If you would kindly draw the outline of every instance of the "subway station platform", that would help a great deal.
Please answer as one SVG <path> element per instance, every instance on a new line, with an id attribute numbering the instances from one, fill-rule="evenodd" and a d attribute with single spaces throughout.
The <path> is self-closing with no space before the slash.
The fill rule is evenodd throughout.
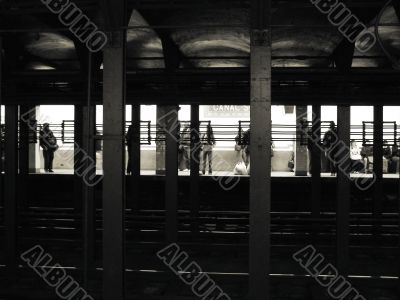
<path id="1" fill-rule="evenodd" d="M 45 0 L 0 0 L 0 300 L 367 300 L 400 300 L 400 100 L 400 1 L 364 0 L 335 1 L 325 0 Z M 251 175 L 235 175 L 233 169 L 239 160 L 250 161 Z M 324 171 L 333 169 L 335 161 L 344 167 L 334 176 Z M 200 174 L 207 161 L 212 165 L 213 174 Z M 364 168 L 371 174 L 353 173 Z M 134 175 L 125 174 L 128 166 Z"/>
<path id="2" fill-rule="evenodd" d="M 222 171 L 214 171 L 211 175 L 206 172 L 205 174 L 199 173 L 200 176 L 209 177 L 230 177 L 235 176 L 244 177 L 249 177 L 249 175 L 235 175 L 234 172 Z M 73 175 L 75 171 L 68 169 L 55 169 L 53 173 L 46 172 L 42 168 L 39 173 L 29 173 L 32 175 L 36 174 L 57 175 Z M 272 177 L 300 177 L 311 177 L 311 173 L 306 176 L 301 176 L 297 175 L 293 172 L 276 171 L 272 171 L 271 174 Z M 350 176 L 352 178 L 372 178 L 373 176 L 372 174 L 356 173 L 351 173 Z M 165 176 L 163 175 L 157 175 L 155 171 L 147 170 L 143 170 L 140 172 L 140 176 Z M 383 174 L 383 178 L 392 179 L 400 179 L 400 174 Z M 186 170 L 184 171 L 178 171 L 178 176 L 190 176 L 190 170 Z M 321 173 L 321 177 L 328 178 L 335 178 L 336 176 L 329 173 Z M 103 175 L 103 170 L 96 170 L 96 175 Z"/>

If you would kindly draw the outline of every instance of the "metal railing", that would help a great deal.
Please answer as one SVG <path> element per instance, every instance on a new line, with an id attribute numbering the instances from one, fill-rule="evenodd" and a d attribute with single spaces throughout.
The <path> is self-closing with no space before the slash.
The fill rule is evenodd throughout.
<path id="1" fill-rule="evenodd" d="M 398 129 L 397 123 L 394 121 L 384 121 L 383 124 L 383 146 L 397 146 L 398 140 L 397 127 Z M 373 146 L 373 144 L 374 122 L 370 121 L 365 121 L 362 125 L 362 141 L 363 145 L 369 146 Z"/>
<path id="2" fill-rule="evenodd" d="M 221 142 L 238 142 L 241 146 L 246 143 L 243 139 L 243 135 L 250 127 L 250 121 L 240 121 L 236 124 L 213 124 L 208 120 L 201 120 L 199 131 L 200 139 L 207 131 L 207 126 L 212 125 L 215 140 Z M 295 124 L 291 125 L 281 124 L 272 124 L 272 142 L 296 142 L 299 138 L 301 145 L 307 145 L 309 138 L 307 132 L 311 133 L 312 127 L 311 122 L 305 122 L 300 129 Z M 147 121 L 140 121 L 140 144 L 145 145 L 151 145 L 151 143 L 164 142 L 167 134 L 165 128 Z M 360 143 L 364 146 L 373 146 L 373 126 L 374 122 L 366 121 L 359 125 L 351 125 L 351 139 Z M 75 136 L 74 129 L 75 124 L 73 120 L 65 120 L 60 124 L 49 124 L 56 138 L 64 144 L 69 144 L 74 143 Z M 385 121 L 383 124 L 383 134 L 384 146 L 394 146 L 399 144 L 397 130 L 399 125 L 394 121 Z M 190 121 L 179 121 L 179 131 L 177 138 L 183 143 L 190 143 Z M 36 124 L 34 119 L 29 127 L 29 143 L 37 143 L 40 130 L 41 130 L 44 124 Z M 330 127 L 330 121 L 323 121 L 321 124 L 321 140 Z M 103 133 L 103 124 L 96 124 L 96 130 L 95 139 L 101 140 Z M 5 130 L 5 125 L 0 123 L 0 137 L 4 142 Z M 125 124 L 125 133 L 128 132 L 129 126 L 133 124 L 130 121 Z M 188 127 L 188 133 L 184 132 L 184 127 Z"/>

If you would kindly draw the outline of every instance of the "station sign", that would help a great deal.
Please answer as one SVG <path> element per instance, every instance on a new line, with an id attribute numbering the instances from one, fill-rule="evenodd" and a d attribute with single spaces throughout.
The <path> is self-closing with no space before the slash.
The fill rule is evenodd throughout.
<path id="1" fill-rule="evenodd" d="M 250 106 L 242 105 L 209 105 L 204 111 L 204 118 L 249 118 L 250 116 Z"/>

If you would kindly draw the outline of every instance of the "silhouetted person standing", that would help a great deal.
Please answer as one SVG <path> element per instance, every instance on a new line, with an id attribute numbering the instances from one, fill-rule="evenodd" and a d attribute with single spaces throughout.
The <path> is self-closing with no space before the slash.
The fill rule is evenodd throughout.
<path id="1" fill-rule="evenodd" d="M 42 130 L 40 130 L 40 137 L 39 135 L 40 145 L 43 150 L 44 164 L 44 168 L 46 172 L 54 172 L 53 169 L 54 152 L 58 150 L 57 140 L 52 131 L 50 128 L 48 123 L 44 123 L 43 126 Z"/>
<path id="2" fill-rule="evenodd" d="M 250 129 L 248 129 L 248 130 L 244 132 L 243 137 L 244 150 L 245 156 L 245 162 L 246 168 L 249 165 L 250 161 Z"/>
<path id="3" fill-rule="evenodd" d="M 179 170 L 182 171 L 190 170 L 190 126 L 186 124 L 180 136 L 180 139 L 178 151 L 179 152 L 178 161 Z"/>
<path id="4" fill-rule="evenodd" d="M 335 122 L 331 121 L 330 124 L 330 128 L 325 134 L 323 140 L 323 144 L 326 150 L 326 156 L 328 160 L 329 168 L 330 171 L 332 176 L 336 175 L 337 169 L 337 165 L 335 159 L 336 159 L 335 154 L 337 153 L 337 149 L 335 147 L 336 143 L 338 142 L 337 131 L 336 127 Z"/>
<path id="5" fill-rule="evenodd" d="M 208 159 L 208 163 L 209 167 L 208 172 L 211 176 L 212 172 L 212 154 L 213 148 L 215 144 L 215 140 L 213 130 L 210 124 L 208 124 L 207 127 L 207 132 L 203 134 L 202 138 L 203 152 L 203 164 L 202 173 L 205 174 L 206 167 L 207 163 L 207 157 Z"/>
<path id="6" fill-rule="evenodd" d="M 126 136 L 126 141 L 128 152 L 128 157 L 127 172 L 129 175 L 132 174 L 133 170 L 133 165 L 132 167 L 133 161 L 133 152 L 132 145 L 134 138 L 134 126 L 132 125 L 131 124 L 128 128 L 128 130 Z"/>
<path id="7" fill-rule="evenodd" d="M 350 145 L 350 157 L 352 164 L 351 170 L 354 172 L 358 173 L 359 172 L 364 171 L 364 164 L 362 158 L 361 152 L 361 148 L 358 146 L 357 141 L 353 140 L 351 140 Z"/>
<path id="8" fill-rule="evenodd" d="M 243 135 L 243 131 L 235 137 L 235 144 L 234 149 L 236 153 L 236 161 L 238 162 L 242 161 L 244 162 L 245 160 L 244 147 L 241 143 L 241 138 Z"/>
<path id="9" fill-rule="evenodd" d="M 312 137 L 312 128 L 310 128 L 307 118 L 303 118 L 299 121 L 300 131 L 301 145 L 307 145 L 308 158 L 309 162 L 309 166 L 308 166 L 310 175 L 312 172 L 312 158 L 311 160 L 314 144 L 314 142 L 311 137 Z"/>
<path id="10" fill-rule="evenodd" d="M 398 145 L 399 142 L 398 141 L 396 142 L 395 140 L 395 145 L 393 146 L 391 151 L 392 153 L 391 159 L 390 161 L 390 165 L 391 173 L 394 173 L 398 172 L 399 169 L 400 153 Z"/>
<path id="11" fill-rule="evenodd" d="M 370 171 L 370 166 L 372 163 L 371 158 L 373 161 L 373 147 L 369 145 L 371 145 L 371 141 L 367 140 L 366 139 L 366 143 L 362 146 L 361 151 L 361 155 L 364 166 L 364 172 L 367 173 Z"/>

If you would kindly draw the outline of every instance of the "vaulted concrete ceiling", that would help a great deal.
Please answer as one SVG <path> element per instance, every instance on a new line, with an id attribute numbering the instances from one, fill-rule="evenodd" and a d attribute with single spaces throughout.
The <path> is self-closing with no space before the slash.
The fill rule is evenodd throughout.
<path id="1" fill-rule="evenodd" d="M 163 18 L 163 24 L 170 26 L 169 35 L 191 66 L 200 67 L 243 67 L 249 65 L 250 39 L 248 27 L 249 21 L 249 13 L 247 9 L 217 9 L 187 10 L 174 12 Z M 327 66 L 331 63 L 330 56 L 343 38 L 341 34 L 327 20 L 317 9 L 311 8 L 293 9 L 283 8 L 274 10 L 272 16 L 274 26 L 272 33 L 272 43 L 273 67 L 312 67 Z M 150 28 L 143 28 L 150 25 L 139 11 L 134 10 L 130 16 L 129 26 L 139 26 L 143 27 L 128 30 L 127 37 L 128 69 L 145 68 L 164 68 L 163 49 L 160 38 L 156 31 Z M 40 63 L 56 68 L 77 68 L 77 57 L 73 41 L 62 33 L 28 33 L 23 36 L 26 51 L 33 56 L 33 63 Z M 381 66 L 386 64 L 383 53 L 377 45 L 367 53 L 359 53 L 356 49 L 353 66 Z M 400 27 L 389 26 L 379 26 L 380 36 L 392 53 L 400 53 Z M 399 22 L 392 6 L 383 13 L 381 23 L 394 23 Z M 186 67 L 185 62 L 181 62 L 181 67 Z M 362 57 L 374 56 L 366 60 Z M 42 24 L 37 20 L 38 25 Z"/>
<path id="2" fill-rule="evenodd" d="M 161 40 L 152 28 L 139 28 L 135 29 L 127 30 L 127 48 L 128 68 L 164 68 L 163 51 Z M 138 26 L 149 26 L 148 22 L 147 22 L 137 10 L 133 10 L 129 22 L 129 27 Z M 162 59 L 146 60 L 149 58 L 160 58 Z"/>
<path id="3" fill-rule="evenodd" d="M 391 56 L 394 61 L 389 62 L 395 67 L 399 68 L 400 62 L 400 26 L 394 26 L 394 24 L 399 24 L 400 21 L 393 6 L 390 5 L 385 8 L 372 22 L 374 25 L 379 24 L 377 32 L 381 48 Z M 371 32 L 375 29 L 373 25 L 370 28 Z"/>
<path id="4" fill-rule="evenodd" d="M 20 43 L 25 44 L 25 49 L 31 56 L 31 60 L 27 67 L 28 68 L 38 69 L 57 68 L 70 68 L 75 69 L 79 68 L 74 42 L 65 34 L 57 32 L 29 32 L 23 34 L 19 37 Z M 25 17 L 25 23 L 33 28 L 46 28 L 45 24 L 36 18 L 30 17 Z"/>

